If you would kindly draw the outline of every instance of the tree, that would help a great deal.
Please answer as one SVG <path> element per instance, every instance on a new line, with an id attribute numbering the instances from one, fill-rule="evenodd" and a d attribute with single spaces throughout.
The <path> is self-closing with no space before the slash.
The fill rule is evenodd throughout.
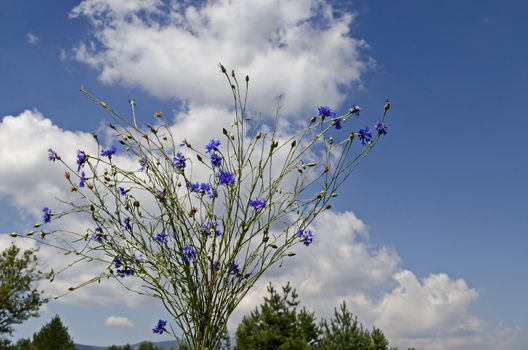
<path id="1" fill-rule="evenodd" d="M 68 332 L 67 327 L 63 325 L 58 315 L 56 315 L 52 320 L 41 328 L 41 330 L 33 335 L 33 345 L 40 350 L 76 350 L 76 347 Z"/>
<path id="2" fill-rule="evenodd" d="M 329 323 L 324 319 L 320 325 L 321 337 L 316 350 L 397 350 L 394 348 L 388 349 L 389 342 L 380 329 L 373 327 L 372 332 L 364 328 L 347 308 L 344 300 L 340 307 L 339 311 L 335 308 L 333 317 Z"/>
<path id="3" fill-rule="evenodd" d="M 139 346 L 138 350 L 163 350 L 163 348 L 155 346 L 153 343 L 149 342 L 142 342 Z"/>
<path id="4" fill-rule="evenodd" d="M 5 335 L 11 335 L 13 331 L 13 325 L 21 323 L 29 318 L 38 316 L 40 307 L 48 300 L 42 297 L 42 291 L 38 291 L 34 285 L 42 279 L 50 277 L 49 275 L 37 269 L 37 258 L 34 254 L 34 250 L 26 250 L 20 255 L 21 249 L 14 245 L 12 245 L 3 251 L 0 256 L 0 336 Z"/>
<path id="5" fill-rule="evenodd" d="M 312 349 L 318 337 L 318 329 L 315 323 L 315 319 L 314 314 L 307 311 L 303 308 L 299 313 L 296 308 L 299 305 L 298 296 L 295 290 L 290 287 L 289 283 L 284 287 L 282 287 L 283 295 L 279 295 L 270 283 L 267 289 L 270 295 L 264 299 L 264 303 L 249 316 L 245 316 L 237 329 L 236 334 L 237 339 L 234 350 L 267 350 L 273 350 L 277 349 L 282 350 L 293 350 Z"/>
<path id="6" fill-rule="evenodd" d="M 29 338 L 22 338 L 18 340 L 14 347 L 14 350 L 38 350 L 33 344 Z"/>

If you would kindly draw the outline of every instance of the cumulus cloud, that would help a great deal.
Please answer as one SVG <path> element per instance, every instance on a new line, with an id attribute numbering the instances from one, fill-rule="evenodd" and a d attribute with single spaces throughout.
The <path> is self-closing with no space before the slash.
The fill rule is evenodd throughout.
<path id="1" fill-rule="evenodd" d="M 40 38 L 35 35 L 31 33 L 27 33 L 26 36 L 27 42 L 32 45 L 36 45 L 40 40 Z"/>
<path id="2" fill-rule="evenodd" d="M 273 102 L 278 95 L 284 95 L 284 114 L 306 113 L 321 103 L 337 106 L 344 102 L 348 88 L 359 86 L 363 74 L 371 64 L 371 60 L 363 56 L 362 51 L 367 45 L 364 41 L 351 37 L 350 26 L 354 19 L 354 13 L 345 13 L 337 17 L 333 14 L 331 5 L 322 0 L 283 0 L 270 2 L 265 0 L 206 1 L 199 5 L 175 2 L 170 5 L 154 0 L 124 2 L 104 0 L 85 0 L 71 11 L 71 17 L 85 16 L 94 26 L 94 41 L 82 41 L 75 49 L 77 59 L 99 70 L 99 77 L 104 83 L 138 87 L 158 97 L 207 102 L 214 104 L 231 105 L 231 98 L 224 79 L 219 75 L 218 62 L 236 69 L 240 76 L 251 75 L 250 99 L 253 110 L 268 113 L 274 109 Z"/>
<path id="3" fill-rule="evenodd" d="M 110 316 L 106 319 L 105 324 L 108 326 L 127 327 L 134 327 L 134 323 L 127 318 L 126 317 L 116 316 Z"/>

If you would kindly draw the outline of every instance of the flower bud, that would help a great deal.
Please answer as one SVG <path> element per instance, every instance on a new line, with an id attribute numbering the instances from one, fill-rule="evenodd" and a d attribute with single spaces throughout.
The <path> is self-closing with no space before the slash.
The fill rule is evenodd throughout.
<path id="1" fill-rule="evenodd" d="M 246 83 L 250 82 L 249 81 L 249 77 L 247 74 L 245 78 Z"/>
<path id="2" fill-rule="evenodd" d="M 156 118 L 162 118 L 162 112 L 158 111 L 159 112 L 155 112 L 154 115 Z"/>
<path id="3" fill-rule="evenodd" d="M 332 137 L 330 137 L 329 142 L 330 145 L 332 145 L 334 141 Z"/>
<path id="4" fill-rule="evenodd" d="M 389 110 L 391 105 L 389 100 L 387 98 L 386 101 L 384 108 L 385 112 Z"/>
<path id="5" fill-rule="evenodd" d="M 259 140 L 262 136 L 261 132 L 258 132 L 256 136 L 256 139 Z"/>
<path id="6" fill-rule="evenodd" d="M 291 146 L 293 149 L 296 145 L 296 140 L 293 140 L 291 144 Z"/>
<path id="7" fill-rule="evenodd" d="M 219 62 L 219 66 L 220 68 L 222 73 L 225 74 L 227 73 L 225 72 L 227 72 L 225 67 L 220 63 Z"/>
<path id="8" fill-rule="evenodd" d="M 64 175 L 67 180 L 70 180 L 70 173 L 67 171 L 66 170 Z"/>
<path id="9" fill-rule="evenodd" d="M 316 116 L 312 116 L 310 120 L 310 123 L 314 123 L 317 119 L 317 117 Z"/>

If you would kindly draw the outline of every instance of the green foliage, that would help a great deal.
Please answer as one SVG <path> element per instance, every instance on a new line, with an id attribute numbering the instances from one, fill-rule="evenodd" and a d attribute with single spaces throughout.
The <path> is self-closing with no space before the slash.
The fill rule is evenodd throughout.
<path id="1" fill-rule="evenodd" d="M 119 346 L 113 345 L 106 350 L 132 350 L 132 346 L 131 348 L 130 344 L 127 344 L 123 346 Z"/>
<path id="2" fill-rule="evenodd" d="M 339 311 L 335 308 L 333 317 L 329 322 L 323 320 L 320 325 L 322 335 L 316 350 L 395 350 L 394 348 L 388 349 L 389 343 L 381 330 L 375 327 L 370 331 L 364 328 L 346 307 L 344 300 L 340 307 Z"/>
<path id="3" fill-rule="evenodd" d="M 28 338 L 23 338 L 18 340 L 14 347 L 14 350 L 38 350 L 33 344 L 31 340 Z"/>
<path id="4" fill-rule="evenodd" d="M 138 350 L 163 350 L 163 348 L 155 346 L 153 343 L 149 342 L 144 342 L 140 344 Z"/>
<path id="5" fill-rule="evenodd" d="M 49 276 L 37 269 L 37 258 L 34 254 L 34 250 L 26 250 L 19 256 L 21 249 L 12 244 L 10 247 L 1 252 L 0 257 L 0 335 L 11 335 L 13 331 L 13 325 L 21 323 L 31 317 L 38 316 L 41 305 L 47 301 L 34 286 L 36 282 Z"/>
<path id="6" fill-rule="evenodd" d="M 296 308 L 299 304 L 297 292 L 291 288 L 289 284 L 282 288 L 283 292 L 281 297 L 271 285 L 268 286 L 269 297 L 265 298 L 264 304 L 258 309 L 252 312 L 250 316 L 245 316 L 236 331 L 237 341 L 234 349 L 237 350 L 273 350 L 277 349 L 282 350 L 294 350 L 311 349 L 318 337 L 318 331 L 315 321 L 314 314 L 308 312 L 303 308 L 299 313 Z"/>
<path id="7" fill-rule="evenodd" d="M 33 344 L 37 349 L 42 350 L 76 350 L 74 343 L 68 332 L 67 328 L 62 323 L 58 315 L 56 315 L 51 321 L 42 327 L 40 331 L 34 334 L 33 339 Z"/>

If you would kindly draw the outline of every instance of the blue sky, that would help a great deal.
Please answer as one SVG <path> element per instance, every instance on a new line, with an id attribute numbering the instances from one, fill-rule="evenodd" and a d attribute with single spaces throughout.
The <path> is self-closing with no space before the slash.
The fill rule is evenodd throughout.
<path id="1" fill-rule="evenodd" d="M 528 47 L 524 44 L 528 26 L 524 18 L 528 5 L 521 1 L 359 1 L 322 3 L 332 7 L 337 18 L 344 12 L 354 14 L 347 36 L 365 42 L 350 49 L 354 56 L 336 57 L 325 51 L 328 77 L 313 74 L 316 82 L 339 86 L 339 93 L 313 91 L 321 100 L 295 97 L 290 109 L 291 115 L 301 114 L 320 105 L 336 101 L 335 108 L 347 109 L 352 104 L 359 104 L 363 109 L 361 120 L 366 125 L 377 118 L 386 98 L 391 98 L 393 108 L 388 118 L 390 133 L 348 181 L 333 209 L 339 211 L 351 211 L 368 226 L 369 250 L 394 249 L 400 261 L 394 271 L 410 271 L 422 282 L 431 275 L 447 274 L 452 282 L 461 278 L 479 296 L 463 304 L 470 316 L 480 320 L 483 329 L 499 329 L 518 340 L 517 344 L 502 348 L 525 348 L 528 307 L 524 297 L 528 295 L 526 243 L 528 189 L 524 183 L 528 174 L 523 131 L 527 128 L 526 105 L 528 98 Z M 106 17 L 118 29 L 100 43 L 107 24 L 95 25 L 87 10 L 74 19 L 68 15 L 81 1 L 24 1 L 6 0 L 0 12 L 0 97 L 0 116 L 18 116 L 25 110 L 35 109 L 63 130 L 90 132 L 99 128 L 108 118 L 77 91 L 82 84 L 119 110 L 127 111 L 129 97 L 136 98 L 141 122 L 147 123 L 154 110 L 177 117 L 182 99 L 192 104 L 209 95 L 218 106 L 223 101 L 209 90 L 202 91 L 188 82 L 156 80 L 147 78 L 165 74 L 159 65 L 135 65 L 127 50 L 138 37 L 128 37 L 127 27 Z M 104 306 L 52 301 L 43 316 L 20 327 L 15 337 L 30 335 L 56 311 L 66 320 L 75 339 L 82 343 L 109 344 L 153 338 L 148 328 L 157 317 L 148 303 L 131 307 L 118 302 Z M 16 182 L 4 180 L 17 169 L 4 169 L 0 178 L 0 232 L 23 230 L 36 221 L 35 208 L 12 200 L 16 195 L 5 188 Z M 219 50 L 218 57 L 211 57 L 212 63 L 220 61 L 251 76 L 260 76 L 249 67 L 262 67 L 252 61 L 238 61 L 229 53 Z M 108 327 L 103 323 L 108 315 L 127 317 L 136 325 L 131 339 L 130 328 Z M 386 281 L 355 292 L 370 295 L 389 293 L 395 282 L 388 277 Z M 363 62 L 359 75 L 350 74 L 344 87 L 331 69 L 344 69 L 334 73 L 347 75 L 353 62 Z M 267 86 L 289 89 L 271 76 L 263 88 L 255 93 L 256 97 L 269 98 Z M 96 38 L 100 39 L 94 51 L 81 55 L 78 49 Z M 437 349 L 442 340 L 432 335 L 425 335 L 431 341 L 421 344 L 426 349 Z M 174 53 L 174 69 L 189 64 L 183 54 Z M 322 45 L 300 50 L 300 54 L 314 53 L 328 48 Z M 393 330 L 392 334 L 403 343 L 414 340 Z M 179 45 L 186 52 L 188 42 L 166 44 L 168 51 Z M 258 53 L 261 48 L 247 44 L 246 49 Z M 197 70 L 185 74 L 182 80 L 199 74 Z M 105 68 L 111 67 L 112 76 L 101 75 Z M 364 319 L 378 320 L 380 316 L 365 314 Z M 292 72 L 291 79 L 310 79 Z M 443 325 L 451 320 L 443 318 L 432 325 Z M 482 348 L 468 341 L 463 348 Z M 232 32 L 225 32 L 223 38 L 230 41 Z M 126 38 L 124 47 L 114 40 Z M 112 66 L 112 59 L 117 57 L 118 67 Z M 99 0 L 112 6 L 116 1 Z M 240 43 L 247 39 L 237 37 L 234 42 Z M 136 0 L 130 3 L 156 3 Z M 143 76 L 150 81 L 142 85 Z M 203 55 L 214 56 L 215 50 Z M 29 40 L 29 33 L 38 39 Z"/>

